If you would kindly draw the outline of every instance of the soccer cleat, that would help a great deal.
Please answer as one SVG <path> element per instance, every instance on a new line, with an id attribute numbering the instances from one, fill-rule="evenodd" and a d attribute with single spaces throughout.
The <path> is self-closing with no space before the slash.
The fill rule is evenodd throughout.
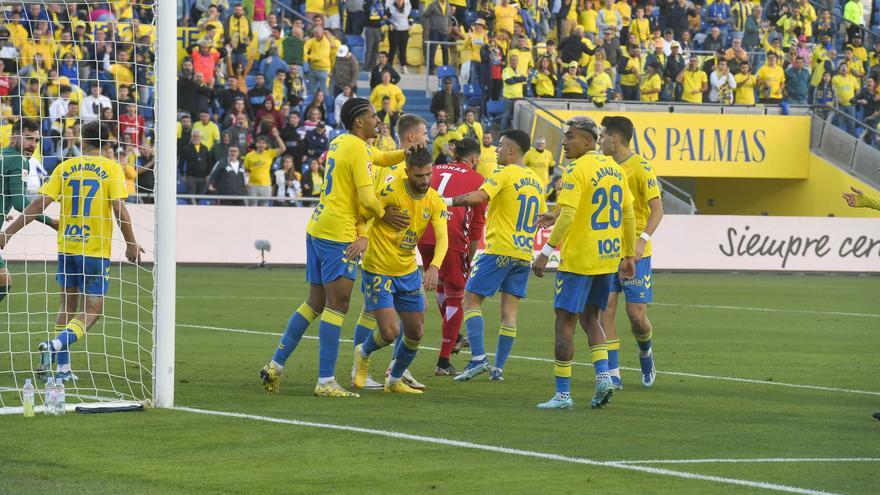
<path id="1" fill-rule="evenodd" d="M 37 377 L 46 382 L 51 375 L 51 366 L 54 356 L 50 349 L 50 343 L 45 341 L 38 344 L 38 349 L 40 353 L 40 362 L 37 368 L 36 373 Z"/>
<path id="2" fill-rule="evenodd" d="M 646 388 L 650 388 L 654 383 L 656 375 L 656 371 L 654 366 L 653 351 L 649 349 L 647 357 L 640 357 L 641 377 L 642 385 Z"/>
<path id="3" fill-rule="evenodd" d="M 612 374 L 611 378 L 615 391 L 620 391 L 624 389 L 622 381 L 620 377 L 614 376 Z"/>
<path id="4" fill-rule="evenodd" d="M 614 392 L 614 385 L 609 377 L 597 382 L 594 395 L 591 401 L 591 408 L 600 408 L 608 404 Z"/>
<path id="5" fill-rule="evenodd" d="M 402 375 L 401 379 L 405 384 L 414 389 L 419 390 L 425 390 L 426 386 L 415 379 L 409 369 L 406 369 Z"/>
<path id="6" fill-rule="evenodd" d="M 570 396 L 566 398 L 560 398 L 555 396 L 548 401 L 537 405 L 538 409 L 549 409 L 572 410 L 573 408 L 573 400 Z"/>
<path id="7" fill-rule="evenodd" d="M 272 394 L 277 394 L 280 390 L 280 383 L 282 374 L 281 370 L 270 364 L 269 364 L 260 369 L 259 376 L 267 393 Z"/>
<path id="8" fill-rule="evenodd" d="M 320 397 L 351 398 L 359 398 L 359 394 L 352 392 L 346 390 L 334 380 L 332 380 L 323 384 L 317 383 L 314 391 L 314 395 Z"/>
<path id="9" fill-rule="evenodd" d="M 365 388 L 369 374 L 370 357 L 365 357 L 361 354 L 362 344 L 360 344 L 354 348 L 354 356 L 353 367 L 354 375 L 352 379 L 352 386 L 358 388 Z"/>
<path id="10" fill-rule="evenodd" d="M 381 390 L 384 388 L 384 384 L 375 380 L 372 376 L 368 374 L 366 380 L 364 387 L 361 387 L 365 390 Z M 355 369 L 353 367 L 351 374 L 352 382 L 352 386 L 354 386 Z"/>
<path id="11" fill-rule="evenodd" d="M 391 383 L 391 377 L 385 379 L 384 392 L 396 393 L 409 394 L 423 394 L 423 391 L 414 388 L 408 385 L 401 379 Z"/>
<path id="12" fill-rule="evenodd" d="M 489 373 L 489 377 L 490 381 L 495 381 L 500 382 L 504 381 L 503 374 L 503 369 L 495 367 L 490 367 Z"/>
<path id="13" fill-rule="evenodd" d="M 454 381 L 467 381 L 485 372 L 489 366 L 489 359 L 484 357 L 482 360 L 478 361 L 470 360 L 461 373 L 454 377 Z"/>
<path id="14" fill-rule="evenodd" d="M 71 371 L 57 371 L 55 374 L 55 378 L 56 382 L 61 381 L 65 382 L 78 380 L 78 376 L 77 376 Z"/>
<path id="15" fill-rule="evenodd" d="M 456 376 L 459 372 L 451 363 L 448 367 L 444 368 L 438 366 L 435 369 L 434 376 Z"/>

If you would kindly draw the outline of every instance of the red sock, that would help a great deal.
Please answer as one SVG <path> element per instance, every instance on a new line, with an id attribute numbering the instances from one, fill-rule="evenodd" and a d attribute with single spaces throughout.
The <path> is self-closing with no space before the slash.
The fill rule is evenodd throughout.
<path id="1" fill-rule="evenodd" d="M 463 310 L 461 309 L 462 297 L 453 298 L 447 297 L 445 306 L 446 308 L 445 317 L 442 326 L 442 343 L 440 353 L 440 358 L 450 358 L 454 346 L 458 337 L 463 318 Z"/>

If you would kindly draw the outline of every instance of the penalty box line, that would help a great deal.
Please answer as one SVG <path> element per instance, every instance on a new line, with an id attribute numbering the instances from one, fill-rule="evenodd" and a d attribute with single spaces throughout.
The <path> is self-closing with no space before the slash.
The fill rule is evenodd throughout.
<path id="1" fill-rule="evenodd" d="M 734 377 L 718 376 L 684 372 L 658 370 L 657 375 L 664 375 L 745 383 L 803 389 L 875 396 L 880 396 L 880 392 L 864 390 L 799 384 Z M 280 337 L 281 333 L 243 329 L 178 323 L 176 326 L 180 328 L 201 329 L 234 333 Z M 529 356 L 512 355 L 508 358 L 513 359 L 546 363 L 554 363 L 552 359 Z M 641 372 L 639 368 L 620 367 L 621 370 L 636 372 Z M 591 363 L 572 362 L 573 365 L 592 367 Z M 437 347 L 421 346 L 422 350 L 439 351 Z M 304 335 L 303 339 L 318 340 L 317 336 Z M 353 342 L 349 339 L 340 339 L 340 342 Z"/>
<path id="2" fill-rule="evenodd" d="M 205 415 L 209 415 L 287 425 L 358 433 L 389 438 L 490 452 L 559 462 L 617 469 L 698 481 L 703 481 L 789 493 L 809 495 L 834 495 L 830 492 L 820 491 L 761 481 L 753 481 L 658 468 L 612 461 L 608 462 L 557 454 L 476 443 L 415 434 L 345 425 L 315 422 L 233 412 L 212 410 L 180 406 L 175 406 L 173 410 Z"/>

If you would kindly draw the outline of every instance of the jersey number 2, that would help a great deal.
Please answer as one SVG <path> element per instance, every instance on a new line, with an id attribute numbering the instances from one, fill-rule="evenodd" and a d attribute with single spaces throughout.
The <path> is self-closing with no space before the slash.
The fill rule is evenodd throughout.
<path id="1" fill-rule="evenodd" d="M 87 190 L 83 201 L 82 216 L 89 217 L 91 212 L 91 204 L 100 187 L 100 183 L 98 180 L 88 179 L 86 180 L 72 180 L 68 182 L 68 186 L 72 189 L 72 198 L 70 216 L 75 217 L 80 216 L 80 205 L 81 193 L 83 189 Z"/>
<path id="2" fill-rule="evenodd" d="M 606 230 L 610 224 L 612 228 L 616 228 L 620 226 L 622 221 L 622 187 L 615 185 L 608 190 L 604 189 L 597 189 L 592 198 L 592 204 L 598 205 L 591 218 L 591 223 L 593 230 Z M 599 221 L 600 216 L 604 213 L 605 208 L 609 206 L 610 201 L 609 221 Z"/>

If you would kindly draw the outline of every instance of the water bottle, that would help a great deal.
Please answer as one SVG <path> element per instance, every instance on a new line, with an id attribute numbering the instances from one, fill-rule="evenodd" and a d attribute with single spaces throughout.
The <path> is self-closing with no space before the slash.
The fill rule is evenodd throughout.
<path id="1" fill-rule="evenodd" d="M 30 379 L 26 379 L 25 384 L 23 388 L 23 396 L 22 400 L 24 415 L 24 417 L 35 417 L 34 407 L 35 393 L 35 388 Z"/>
<path id="2" fill-rule="evenodd" d="M 45 390 L 45 400 L 44 404 L 45 408 L 44 413 L 47 415 L 54 415 L 55 411 L 56 398 L 55 387 L 55 381 L 53 377 L 49 377 L 46 383 Z"/>
<path id="3" fill-rule="evenodd" d="M 55 394 L 55 415 L 64 415 L 66 411 L 65 410 L 66 395 L 65 394 L 65 388 L 62 380 L 58 379 L 56 383 Z"/>

